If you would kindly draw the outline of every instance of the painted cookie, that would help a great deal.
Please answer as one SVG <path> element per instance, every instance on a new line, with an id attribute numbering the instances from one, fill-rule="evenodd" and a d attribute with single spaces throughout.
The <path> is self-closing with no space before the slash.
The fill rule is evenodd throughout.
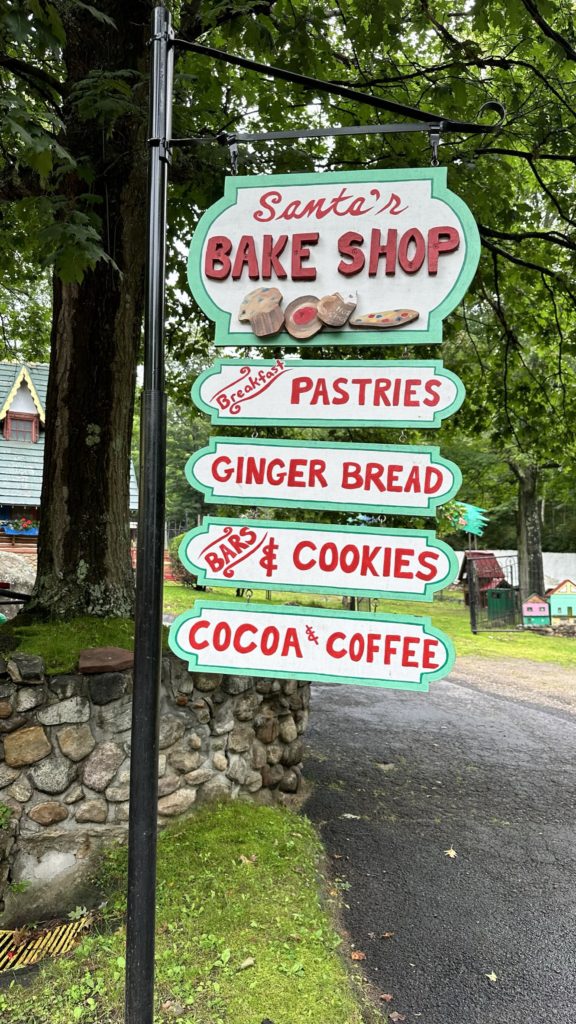
<path id="1" fill-rule="evenodd" d="M 310 295 L 306 295 L 294 300 L 285 308 L 285 324 L 287 332 L 294 338 L 303 340 L 311 337 L 323 328 L 323 324 L 317 314 L 318 298 Z"/>
<path id="2" fill-rule="evenodd" d="M 251 321 L 254 315 L 264 313 L 269 313 L 281 304 L 283 296 L 281 292 L 275 287 L 261 287 L 252 291 L 245 296 L 240 307 L 238 318 L 241 322 Z"/>
<path id="3" fill-rule="evenodd" d="M 318 316 L 326 326 L 339 327 L 345 324 L 356 307 L 357 303 L 357 292 L 348 293 L 344 298 L 339 292 L 321 298 L 317 310 Z"/>
<path id="4" fill-rule="evenodd" d="M 418 311 L 407 309 L 397 309 L 367 314 L 356 317 L 349 322 L 351 326 L 357 328 L 371 328 L 382 329 L 399 328 L 418 319 L 419 315 Z"/>

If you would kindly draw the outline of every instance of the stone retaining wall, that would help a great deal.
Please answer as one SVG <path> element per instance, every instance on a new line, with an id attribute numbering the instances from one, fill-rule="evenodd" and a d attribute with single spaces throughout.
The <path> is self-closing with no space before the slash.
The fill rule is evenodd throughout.
<path id="1" fill-rule="evenodd" d="M 102 843 L 124 838 L 127 830 L 130 765 L 132 678 L 130 671 L 46 676 L 41 658 L 16 654 L 9 662 L 0 661 L 0 911 L 0 926 L 9 927 L 34 919 L 65 913 L 81 901 L 96 853 Z M 161 697 L 158 816 L 160 824 L 187 812 L 196 802 L 241 797 L 271 802 L 273 792 L 294 793 L 299 789 L 303 748 L 301 735 L 307 724 L 310 686 L 304 682 L 189 673 L 181 661 L 170 655 L 163 662 Z"/>

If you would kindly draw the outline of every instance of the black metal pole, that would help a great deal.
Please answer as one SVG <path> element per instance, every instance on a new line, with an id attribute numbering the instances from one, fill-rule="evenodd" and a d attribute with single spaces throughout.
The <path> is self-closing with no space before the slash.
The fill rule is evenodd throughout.
<path id="1" fill-rule="evenodd" d="M 154 1017 L 154 955 L 157 817 L 158 714 L 162 645 L 162 598 L 164 549 L 166 401 L 164 391 L 164 334 L 166 214 L 172 95 L 173 35 L 169 11 L 160 5 L 153 11 L 150 70 L 148 221 L 145 316 L 144 384 L 141 405 L 141 460 L 135 626 L 135 647 L 130 792 L 125 1017 L 126 1024 L 152 1024 Z"/>

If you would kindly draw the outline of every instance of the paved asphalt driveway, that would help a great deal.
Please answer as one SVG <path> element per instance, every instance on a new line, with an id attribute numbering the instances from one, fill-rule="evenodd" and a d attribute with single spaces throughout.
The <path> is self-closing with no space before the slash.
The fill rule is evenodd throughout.
<path id="1" fill-rule="evenodd" d="M 346 904 L 344 924 L 355 947 L 366 954 L 362 969 L 380 992 L 394 994 L 393 1002 L 382 1005 L 422 1024 L 576 1024 L 576 716 L 572 710 L 539 706 L 532 692 L 527 700 L 498 695 L 500 663 L 495 660 L 486 676 L 489 686 L 461 669 L 423 695 L 348 686 L 315 685 L 305 773 L 315 788 L 304 810 L 320 829 Z M 576 699 L 576 670 L 562 670 L 569 685 L 573 674 Z M 444 854 L 451 846 L 458 854 L 454 860 Z"/>

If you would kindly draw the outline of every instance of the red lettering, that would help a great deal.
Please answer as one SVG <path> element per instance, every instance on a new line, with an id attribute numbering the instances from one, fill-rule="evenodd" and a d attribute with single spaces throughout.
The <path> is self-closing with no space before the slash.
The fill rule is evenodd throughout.
<path id="1" fill-rule="evenodd" d="M 401 663 L 403 667 L 418 667 L 418 662 L 416 658 L 416 649 L 419 643 L 419 638 L 409 637 L 404 637 L 402 651 L 402 656 Z"/>
<path id="2" fill-rule="evenodd" d="M 341 260 L 337 268 L 340 273 L 346 276 L 351 276 L 358 273 L 363 269 L 365 262 L 365 256 L 357 246 L 364 244 L 364 239 L 362 235 L 358 233 L 350 231 L 341 236 L 338 242 L 338 252 L 343 256 L 349 258 L 349 262 Z"/>
<path id="3" fill-rule="evenodd" d="M 347 636 L 342 632 L 334 632 L 328 638 L 326 648 L 328 655 L 336 659 L 340 659 L 346 656 L 346 650 L 337 650 L 334 644 L 338 641 L 345 641 Z"/>
<path id="4" fill-rule="evenodd" d="M 192 625 L 189 631 L 189 643 L 192 650 L 198 651 L 204 649 L 210 645 L 207 640 L 200 641 L 197 639 L 197 635 L 200 630 L 209 627 L 209 621 L 201 620 Z"/>
<path id="5" fill-rule="evenodd" d="M 424 488 L 424 493 L 429 494 L 436 494 L 441 488 L 443 481 L 443 474 L 441 470 L 434 466 L 430 466 L 425 469 Z"/>
<path id="6" fill-rule="evenodd" d="M 440 664 L 434 660 L 440 645 L 438 640 L 434 638 L 425 638 L 423 644 L 423 668 L 426 670 L 434 670 L 440 668 Z"/>
<path id="7" fill-rule="evenodd" d="M 420 568 L 415 574 L 417 578 L 425 582 L 427 582 L 434 578 L 436 574 L 436 567 L 439 556 L 438 552 L 434 551 L 424 551 L 419 554 L 418 563 Z"/>
<path id="8" fill-rule="evenodd" d="M 311 377 L 297 377 L 292 379 L 291 392 L 291 398 L 290 400 L 292 405 L 299 405 L 300 396 L 312 390 L 313 382 Z"/>
<path id="9" fill-rule="evenodd" d="M 426 255 L 426 245 L 422 233 L 416 228 L 412 228 L 403 234 L 400 240 L 398 252 L 398 261 L 404 273 L 413 274 L 420 270 Z M 411 245 L 415 246 L 413 255 L 409 256 L 408 252 Z"/>
<path id="10" fill-rule="evenodd" d="M 317 244 L 320 235 L 316 232 L 305 234 L 297 234 L 293 235 L 292 248 L 291 275 L 293 280 L 314 280 L 316 277 L 316 268 L 312 267 L 303 267 L 302 265 L 305 260 L 309 259 L 310 253 L 308 246 Z"/>
<path id="11" fill-rule="evenodd" d="M 277 278 L 284 279 L 288 276 L 286 271 L 280 262 L 279 257 L 285 249 L 288 239 L 288 235 L 281 235 L 275 243 L 272 235 L 264 234 L 262 244 L 262 280 L 270 280 L 273 271 Z"/>
<path id="12" fill-rule="evenodd" d="M 428 233 L 428 274 L 435 275 L 438 270 L 439 255 L 445 253 L 453 252 L 459 248 L 460 240 L 460 236 L 458 230 L 453 227 L 443 226 L 430 229 Z"/>
<path id="13" fill-rule="evenodd" d="M 316 547 L 314 543 L 310 541 L 301 541 L 295 547 L 293 555 L 293 561 L 296 568 L 303 571 L 308 571 L 317 563 L 313 557 L 308 563 L 303 562 L 302 555 L 305 549 L 309 548 L 313 551 L 315 551 Z"/>
<path id="14" fill-rule="evenodd" d="M 378 272 L 380 260 L 384 255 L 386 259 L 385 266 L 385 275 L 394 275 L 396 270 L 397 234 L 397 229 L 391 229 L 387 231 L 385 244 L 381 244 L 381 232 L 377 229 L 372 229 L 371 236 L 369 266 L 369 276 L 374 277 Z"/>
<path id="15" fill-rule="evenodd" d="M 353 462 L 344 462 L 342 470 L 342 489 L 354 489 L 362 486 L 362 474 L 360 464 Z"/>
<path id="16" fill-rule="evenodd" d="M 211 470 L 213 478 L 220 483 L 224 483 L 230 480 L 234 473 L 234 467 L 232 466 L 230 457 L 224 455 L 215 459 L 212 465 Z"/>
<path id="17" fill-rule="evenodd" d="M 231 262 L 229 258 L 232 248 L 232 243 L 230 239 L 225 236 L 214 236 L 208 240 L 205 253 L 204 266 L 205 275 L 210 279 L 223 280 L 229 276 L 231 268 Z"/>
<path id="18" fill-rule="evenodd" d="M 245 633 L 249 633 L 253 635 L 257 633 L 257 627 L 249 623 L 245 623 L 237 628 L 234 636 L 233 645 L 235 651 L 241 654 L 249 654 L 258 647 L 255 641 L 250 641 L 244 646 L 242 646 L 242 640 Z"/>
<path id="19" fill-rule="evenodd" d="M 252 280 L 259 280 L 259 269 L 254 238 L 249 235 L 243 235 L 239 241 L 237 253 L 234 262 L 232 270 L 232 280 L 239 280 L 242 276 L 244 268 L 248 267 L 248 277 Z"/>
<path id="20" fill-rule="evenodd" d="M 282 194 L 276 190 L 272 190 L 263 194 L 260 198 L 259 202 L 263 210 L 256 210 L 253 215 L 254 219 L 260 222 L 268 222 L 275 219 L 276 212 L 272 206 L 279 204 L 282 200 Z"/>
<path id="21" fill-rule="evenodd" d="M 426 382 L 424 388 L 425 392 L 428 397 L 423 400 L 424 405 L 432 408 L 438 406 L 440 399 L 440 390 L 443 383 L 438 379 L 434 379 Z"/>

